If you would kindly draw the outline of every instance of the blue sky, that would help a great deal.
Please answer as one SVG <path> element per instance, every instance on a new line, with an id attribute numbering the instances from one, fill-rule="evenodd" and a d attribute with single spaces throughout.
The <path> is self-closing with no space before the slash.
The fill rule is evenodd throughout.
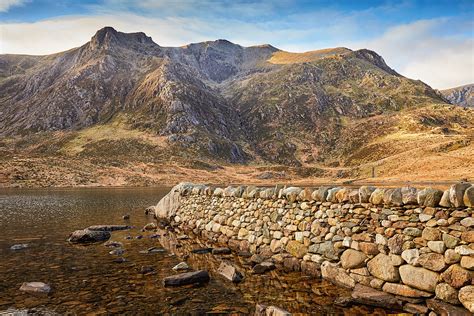
<path id="1" fill-rule="evenodd" d="M 193 42 L 223 38 L 245 46 L 265 43 L 269 43 L 281 49 L 292 51 L 304 51 L 329 47 L 344 46 L 353 49 L 368 48 L 376 51 L 384 57 L 388 64 L 404 75 L 424 81 L 436 88 L 445 88 L 474 82 L 474 1 L 345 1 L 299 0 L 259 1 L 241 0 L 227 1 L 205 0 L 83 0 L 0 0 L 0 53 L 48 54 L 79 46 L 88 41 L 98 28 L 108 25 L 124 32 L 144 31 L 157 43 L 163 46 L 178 46 Z"/>

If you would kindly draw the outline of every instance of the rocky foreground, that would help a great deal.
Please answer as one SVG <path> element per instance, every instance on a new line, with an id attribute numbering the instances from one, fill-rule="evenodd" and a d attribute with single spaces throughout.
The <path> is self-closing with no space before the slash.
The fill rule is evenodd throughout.
<path id="1" fill-rule="evenodd" d="M 168 219 L 178 229 L 191 232 L 217 245 L 224 245 L 237 251 L 246 251 L 260 259 L 254 268 L 265 271 L 265 266 L 275 266 L 323 277 L 338 285 L 353 289 L 352 297 L 338 300 L 340 304 L 365 303 L 413 313 L 426 314 L 433 312 L 439 315 L 471 315 L 474 311 L 474 219 L 472 209 L 474 202 L 474 186 L 468 183 L 459 183 L 444 191 L 431 188 L 419 189 L 410 187 L 386 189 L 365 186 L 358 189 L 321 187 L 315 190 L 292 187 L 286 188 L 228 187 L 224 189 L 202 185 L 182 184 L 175 187 L 155 208 L 157 217 Z"/>

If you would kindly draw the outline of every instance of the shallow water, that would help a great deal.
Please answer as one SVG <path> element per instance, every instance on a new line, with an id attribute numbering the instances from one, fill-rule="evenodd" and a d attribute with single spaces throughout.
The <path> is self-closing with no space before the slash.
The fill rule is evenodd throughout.
<path id="1" fill-rule="evenodd" d="M 250 275 L 243 259 L 233 256 L 220 257 L 209 255 L 190 254 L 189 250 L 202 246 L 195 240 L 177 241 L 174 234 L 170 233 L 157 239 L 149 238 L 153 233 L 140 231 L 144 224 L 154 221 L 152 217 L 144 215 L 144 208 L 155 203 L 170 189 L 164 188 L 96 189 L 22 189 L 0 190 L 0 311 L 34 309 L 40 314 L 48 311 L 63 314 L 122 314 L 137 315 L 158 314 L 189 315 L 212 314 L 249 314 L 253 312 L 256 303 L 273 304 L 294 312 L 316 315 L 345 315 L 386 314 L 382 309 L 374 310 L 364 306 L 344 308 L 333 305 L 334 299 L 349 292 L 322 281 L 296 273 L 272 272 L 262 276 Z M 111 249 L 99 244 L 84 246 L 71 245 L 65 240 L 72 231 L 99 224 L 124 224 L 136 226 L 132 230 L 113 232 L 111 240 L 121 241 L 126 251 L 123 257 L 127 260 L 122 263 L 113 262 L 117 257 L 108 253 Z M 211 274 L 211 281 L 206 285 L 175 288 L 163 288 L 161 279 L 176 272 L 170 268 L 184 260 L 194 269 L 207 269 Z M 222 259 L 230 259 L 239 266 L 245 276 L 244 281 L 237 285 L 231 284 L 214 273 Z M 54 291 L 49 295 L 32 295 L 18 290 L 23 282 L 41 281 L 50 284 Z M 139 252 L 153 246 L 166 248 L 162 253 L 144 254 Z M 11 245 L 26 242 L 30 247 L 17 251 L 10 250 Z M 139 270 L 144 266 L 150 266 L 156 269 L 154 273 L 143 275 Z M 130 214 L 132 218 L 128 222 L 122 219 L 123 214 Z M 133 239 L 124 239 L 130 235 Z"/>

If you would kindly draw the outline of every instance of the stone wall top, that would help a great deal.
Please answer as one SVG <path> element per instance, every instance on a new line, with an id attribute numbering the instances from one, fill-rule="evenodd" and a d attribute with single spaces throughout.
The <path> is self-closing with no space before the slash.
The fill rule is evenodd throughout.
<path id="1" fill-rule="evenodd" d="M 251 199 L 259 198 L 262 199 L 285 199 L 291 202 L 297 201 L 341 203 L 349 203 L 353 204 L 362 203 L 369 203 L 375 205 L 398 206 L 408 205 L 413 206 L 432 207 L 455 208 L 472 208 L 474 204 L 474 187 L 471 183 L 463 182 L 452 185 L 449 189 L 444 191 L 429 187 L 421 189 L 413 187 L 389 188 L 378 188 L 371 186 L 362 186 L 358 188 L 354 188 L 339 186 L 336 187 L 324 186 L 314 189 L 296 187 L 292 186 L 290 187 L 278 185 L 274 187 L 238 186 L 229 186 L 224 188 L 207 186 L 203 184 L 197 184 L 187 183 L 176 186 L 172 191 L 177 192 L 182 196 L 189 195 L 205 195 L 221 197 L 233 197 Z"/>

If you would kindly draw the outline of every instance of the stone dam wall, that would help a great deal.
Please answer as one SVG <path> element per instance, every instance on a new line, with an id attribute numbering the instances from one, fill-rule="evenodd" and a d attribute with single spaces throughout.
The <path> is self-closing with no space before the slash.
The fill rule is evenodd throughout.
<path id="1" fill-rule="evenodd" d="M 431 310 L 439 314 L 471 315 L 474 311 L 474 186 L 468 183 L 459 183 L 444 191 L 431 188 L 418 189 L 410 187 L 385 189 L 364 186 L 357 189 L 339 187 L 335 188 L 325 187 L 314 189 L 291 187 L 258 188 L 253 186 L 219 188 L 200 185 L 183 183 L 176 186 L 155 208 L 156 216 L 169 219 L 172 225 L 183 231 L 192 232 L 213 244 L 227 246 L 233 250 L 249 252 L 260 259 L 255 261 L 271 261 L 280 267 L 322 277 L 338 285 L 350 288 L 374 289 L 371 295 L 375 297 L 381 292 L 385 300 L 393 298 L 400 308 L 413 313 L 427 313 Z"/>

